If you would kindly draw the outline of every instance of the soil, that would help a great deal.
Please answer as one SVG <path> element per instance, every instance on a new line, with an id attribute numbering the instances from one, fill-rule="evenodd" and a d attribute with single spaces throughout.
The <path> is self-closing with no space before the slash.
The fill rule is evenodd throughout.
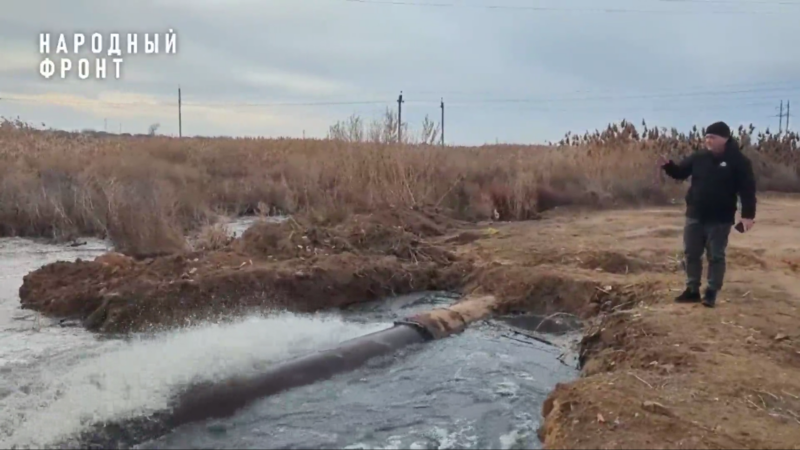
<path id="1" fill-rule="evenodd" d="M 425 289 L 447 289 L 475 295 L 490 294 L 497 297 L 496 312 L 573 313 L 585 319 L 586 331 L 580 346 L 581 378 L 558 386 L 545 403 L 540 434 L 546 448 L 800 448 L 800 262 L 800 196 L 761 196 L 756 228 L 747 234 L 731 233 L 728 255 L 728 274 L 716 308 L 676 304 L 671 300 L 682 290 L 681 243 L 683 208 L 673 207 L 595 212 L 555 209 L 530 222 L 466 224 L 454 222 L 435 210 L 390 210 L 379 214 L 354 216 L 337 225 L 316 225 L 300 218 L 280 224 L 259 224 L 219 251 L 141 260 L 110 253 L 94 261 L 52 264 L 29 274 L 19 292 L 23 305 L 52 315 L 80 317 L 94 330 L 110 332 L 179 325 L 210 315 L 228 315 L 240 308 L 263 307 L 312 311 Z"/>
<path id="2" fill-rule="evenodd" d="M 800 448 L 800 243 L 800 197 L 761 196 L 756 227 L 748 234 L 731 233 L 727 276 L 717 307 L 711 310 L 700 305 L 674 304 L 673 299 L 684 287 L 680 260 L 683 211 L 680 207 L 587 213 L 565 212 L 552 215 L 536 224 L 518 223 L 496 226 L 494 235 L 461 248 L 459 252 L 479 254 L 489 270 L 481 273 L 476 285 L 496 293 L 505 300 L 504 310 L 569 311 L 588 319 L 581 347 L 581 378 L 558 386 L 543 406 L 544 423 L 539 433 L 547 448 Z"/>
<path id="3" fill-rule="evenodd" d="M 469 259 L 459 259 L 444 247 L 428 243 L 426 239 L 440 236 L 459 225 L 434 210 L 389 210 L 371 215 L 356 215 L 335 226 L 321 227 L 301 218 L 279 223 L 260 222 L 219 250 L 142 259 L 136 259 L 117 253 L 109 253 L 91 261 L 59 262 L 45 266 L 25 276 L 19 293 L 23 308 L 35 309 L 51 316 L 82 320 L 88 330 L 119 333 L 188 325 L 203 320 L 228 317 L 257 308 L 282 309 L 299 312 L 311 312 L 329 308 L 337 308 L 389 296 L 425 290 L 457 290 L 471 269 Z"/>

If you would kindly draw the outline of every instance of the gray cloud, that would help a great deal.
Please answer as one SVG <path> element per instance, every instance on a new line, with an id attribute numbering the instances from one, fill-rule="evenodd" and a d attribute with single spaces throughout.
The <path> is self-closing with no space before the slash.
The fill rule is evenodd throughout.
<path id="1" fill-rule="evenodd" d="M 0 97 L 23 97 L 26 102 L 0 101 L 0 114 L 68 128 L 102 128 L 105 122 L 122 123 L 128 131 L 144 131 L 151 122 L 159 120 L 165 133 L 177 133 L 176 92 L 180 84 L 185 98 L 184 133 L 214 134 L 323 135 L 329 123 L 353 113 L 373 115 L 394 104 L 400 89 L 408 100 L 403 114 L 414 126 L 426 113 L 438 118 L 440 96 L 446 99 L 448 140 L 471 144 L 498 140 L 537 141 L 557 138 L 568 130 L 593 129 L 624 117 L 683 127 L 722 119 L 733 123 L 777 124 L 774 106 L 800 92 L 799 34 L 793 32 L 800 7 L 749 4 L 738 9 L 783 12 L 779 15 L 716 15 L 708 13 L 714 7 L 689 3 L 665 4 L 651 1 L 581 0 L 536 2 L 540 6 L 585 9 L 606 7 L 692 11 L 696 14 L 615 14 L 358 4 L 334 0 L 142 0 L 135 2 L 82 0 L 64 2 L 31 0 L 9 3 L 0 10 L 0 41 L 4 62 L 0 67 Z M 37 75 L 39 32 L 164 32 L 171 27 L 178 32 L 179 55 L 126 55 L 123 80 L 82 81 L 44 80 Z M 573 98 L 542 103 L 481 105 L 464 103 L 479 98 Z M 386 101 L 377 105 L 248 106 L 244 103 L 363 101 Z M 697 96 L 656 96 L 698 91 Z M 711 91 L 729 92 L 723 95 L 703 95 Z"/>

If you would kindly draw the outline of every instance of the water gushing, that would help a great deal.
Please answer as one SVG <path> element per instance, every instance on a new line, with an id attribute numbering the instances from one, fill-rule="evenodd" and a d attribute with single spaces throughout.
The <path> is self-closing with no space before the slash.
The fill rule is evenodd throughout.
<path id="1" fill-rule="evenodd" d="M 29 388 L 16 390 L 2 400 L 4 409 L 17 411 L 3 427 L 6 434 L 0 445 L 46 446 L 85 429 L 94 423 L 120 421 L 168 409 L 170 398 L 181 389 L 194 383 L 223 380 L 235 375 L 245 375 L 261 371 L 272 362 L 334 345 L 342 341 L 384 328 L 390 324 L 353 324 L 334 317 L 302 317 L 287 313 L 268 317 L 252 317 L 229 324 L 210 324 L 148 338 L 140 338 L 127 341 L 108 341 L 91 352 L 77 352 L 69 357 L 52 359 L 45 370 L 40 365 L 35 372 L 27 374 Z"/>

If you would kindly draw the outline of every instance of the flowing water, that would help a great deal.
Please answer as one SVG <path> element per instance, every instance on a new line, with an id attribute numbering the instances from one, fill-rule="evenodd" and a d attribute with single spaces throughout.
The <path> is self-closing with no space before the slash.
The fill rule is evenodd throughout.
<path id="1" fill-rule="evenodd" d="M 170 397 L 191 383 L 220 380 L 260 370 L 277 361 L 331 347 L 342 341 L 390 327 L 395 319 L 454 301 L 442 294 L 408 296 L 364 306 L 347 312 L 301 316 L 288 313 L 252 316 L 226 323 L 210 323 L 157 335 L 110 338 L 90 334 L 79 327 L 40 317 L 37 313 L 19 309 L 18 289 L 25 274 L 54 260 L 90 259 L 108 250 L 104 242 L 91 240 L 81 247 L 54 246 L 20 239 L 0 239 L 0 447 L 38 448 L 60 444 L 99 423 L 125 421 L 165 409 Z M 477 323 L 461 335 L 405 349 L 396 354 L 377 359 L 358 370 L 255 402 L 231 418 L 184 426 L 152 441 L 133 443 L 144 448 L 537 448 L 541 403 L 556 383 L 576 376 L 576 371 L 559 361 L 560 349 L 511 333 L 500 321 Z"/>

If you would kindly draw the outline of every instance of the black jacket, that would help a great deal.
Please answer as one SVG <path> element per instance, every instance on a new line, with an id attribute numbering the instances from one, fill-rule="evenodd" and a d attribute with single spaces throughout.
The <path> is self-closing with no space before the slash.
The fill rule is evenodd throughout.
<path id="1" fill-rule="evenodd" d="M 677 180 L 684 180 L 691 177 L 691 184 L 686 195 L 686 216 L 708 223 L 734 223 L 737 209 L 737 194 L 741 200 L 742 207 L 741 218 L 755 219 L 756 209 L 756 184 L 751 162 L 740 150 L 737 140 L 730 138 L 725 150 L 719 157 L 707 150 L 696 151 L 678 163 L 671 161 L 663 167 L 666 174 Z"/>

